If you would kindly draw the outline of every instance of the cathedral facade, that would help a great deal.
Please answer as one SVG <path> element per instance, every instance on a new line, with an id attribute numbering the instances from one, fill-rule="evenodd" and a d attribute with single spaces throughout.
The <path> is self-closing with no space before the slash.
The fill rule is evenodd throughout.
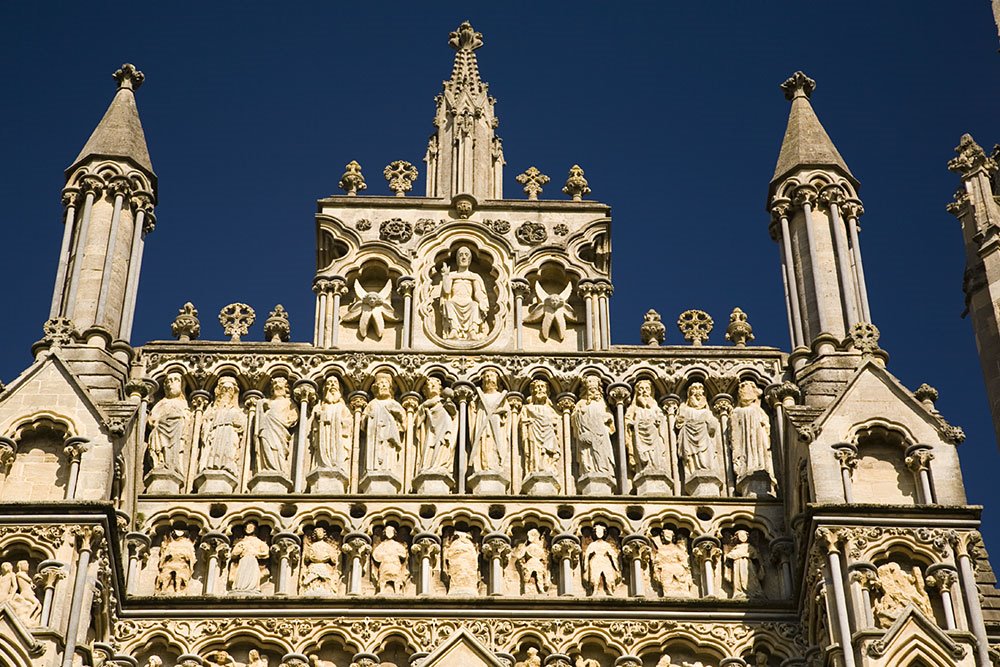
<path id="1" fill-rule="evenodd" d="M 144 74 L 128 63 L 114 74 L 118 87 L 107 112 L 65 176 L 63 238 L 50 313 L 32 365 L 0 392 L 0 665 L 19 667 L 986 667 L 1000 644 L 1000 599 L 978 529 L 980 509 L 966 501 L 956 450 L 964 435 L 935 409 L 933 387 L 906 388 L 889 372 L 869 306 L 859 236 L 859 184 L 812 110 L 813 79 L 798 71 L 781 85 L 791 112 L 766 200 L 787 304 L 790 350 L 752 345 L 752 326 L 737 308 L 726 325 L 727 346 L 706 344 L 715 323 L 704 311 L 685 311 L 676 323 L 688 344 L 663 346 L 665 325 L 653 310 L 641 327 L 643 345 L 614 345 L 610 333 L 611 261 L 610 207 L 591 199 L 585 172 L 574 164 L 560 190 L 534 166 L 516 177 L 524 193 L 505 197 L 495 103 L 476 63 L 483 36 L 466 21 L 448 36 L 455 62 L 437 101 L 423 168 L 398 160 L 382 170 L 394 196 L 364 196 L 367 174 L 352 160 L 338 183 L 344 194 L 317 201 L 316 308 L 311 342 L 291 342 L 288 315 L 280 305 L 265 316 L 238 302 L 218 314 L 224 338 L 203 339 L 199 310 L 187 302 L 172 323 L 173 340 L 130 343 L 145 240 L 154 231 L 157 184 L 135 102 Z M 991 192 L 998 163 L 965 139 L 953 166 L 967 184 L 956 206 L 971 245 L 985 243 L 976 231 L 1000 220 Z M 263 319 L 263 340 L 249 328 Z M 971 291 L 973 313 L 986 311 Z"/>

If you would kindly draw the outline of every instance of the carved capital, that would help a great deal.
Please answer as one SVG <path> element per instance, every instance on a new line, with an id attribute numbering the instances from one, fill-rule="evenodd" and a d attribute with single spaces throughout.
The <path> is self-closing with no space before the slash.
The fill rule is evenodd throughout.
<path id="1" fill-rule="evenodd" d="M 35 586 L 39 588 L 46 589 L 54 588 L 59 582 L 67 577 L 68 569 L 65 564 L 52 560 L 47 560 L 40 563 L 36 574 L 33 579 Z"/>
<path id="2" fill-rule="evenodd" d="M 905 459 L 905 463 L 909 469 L 915 473 L 918 473 L 929 469 L 931 461 L 934 459 L 934 455 L 929 448 L 921 446 L 913 446 L 908 449 Z"/>
<path id="3" fill-rule="evenodd" d="M 564 533 L 554 537 L 550 551 L 553 557 L 558 560 L 567 560 L 574 566 L 578 563 L 582 550 L 579 539 L 574 535 Z"/>
<path id="4" fill-rule="evenodd" d="M 271 554 L 276 558 L 280 560 L 285 559 L 289 561 L 294 561 L 298 559 L 300 552 L 300 539 L 296 534 L 285 532 L 276 534 L 270 549 Z"/>
<path id="5" fill-rule="evenodd" d="M 87 174 L 80 179 L 79 185 L 80 191 L 86 194 L 92 194 L 95 199 L 101 196 L 105 187 L 105 182 L 103 178 L 95 174 Z"/>
<path id="6" fill-rule="evenodd" d="M 825 553 L 838 553 L 843 540 L 843 535 L 837 530 L 825 527 L 822 527 L 816 530 L 816 545 Z"/>
<path id="7" fill-rule="evenodd" d="M 808 100 L 816 86 L 816 82 L 801 71 L 797 71 L 779 86 L 785 94 L 786 99 L 791 100 L 797 97 L 804 97 Z"/>
<path id="8" fill-rule="evenodd" d="M 108 189 L 110 193 L 117 197 L 121 197 L 126 200 L 133 191 L 133 185 L 131 180 L 124 176 L 114 176 L 108 180 Z"/>
<path id="9" fill-rule="evenodd" d="M 780 403 L 786 406 L 793 406 L 800 395 L 800 391 L 797 385 L 789 381 L 785 381 L 781 383 L 769 386 L 765 392 L 766 399 L 772 407 Z"/>
<path id="10" fill-rule="evenodd" d="M 627 536 L 623 539 L 622 550 L 622 554 L 628 561 L 638 561 L 645 563 L 650 562 L 651 552 L 651 547 L 647 537 L 640 534 L 632 534 Z"/>
<path id="11" fill-rule="evenodd" d="M 512 292 L 515 299 L 520 298 L 522 301 L 530 296 L 529 282 L 523 278 L 513 278 L 510 282 Z"/>
<path id="12" fill-rule="evenodd" d="M 770 208 L 770 212 L 773 223 L 780 223 L 781 219 L 787 218 L 792 204 L 790 199 L 783 197 L 775 197 L 772 201 Z"/>
<path id="13" fill-rule="evenodd" d="M 811 208 L 817 200 L 818 196 L 816 188 L 807 184 L 797 186 L 793 193 L 792 201 L 796 206 L 803 207 L 808 206 Z"/>
<path id="14" fill-rule="evenodd" d="M 468 382 L 461 381 L 455 383 L 452 388 L 456 400 L 461 404 L 467 404 L 476 395 L 475 386 Z"/>
<path id="15" fill-rule="evenodd" d="M 0 437 L 0 472 L 7 473 L 16 456 L 18 448 L 16 441 L 7 437 Z"/>
<path id="16" fill-rule="evenodd" d="M 225 534 L 218 532 L 210 532 L 203 536 L 199 544 L 199 549 L 210 559 L 214 558 L 220 561 L 224 561 L 228 559 L 230 552 L 230 539 Z"/>
<path id="17" fill-rule="evenodd" d="M 352 532 L 345 536 L 342 546 L 342 553 L 349 557 L 353 558 L 364 559 L 370 554 L 372 549 L 371 539 L 367 534 L 356 532 Z"/>
<path id="18" fill-rule="evenodd" d="M 70 535 L 75 541 L 76 548 L 81 551 L 91 551 L 97 547 L 103 539 L 105 534 L 104 527 L 97 525 L 84 525 L 82 526 L 74 526 L 69 530 Z"/>
<path id="19" fill-rule="evenodd" d="M 544 667 L 572 667 L 572 664 L 568 655 L 557 653 L 551 653 L 544 659 L 543 663 Z"/>
<path id="20" fill-rule="evenodd" d="M 730 417 L 734 406 L 732 397 L 727 394 L 718 394 L 713 398 L 712 405 L 714 412 L 720 416 Z"/>
<path id="21" fill-rule="evenodd" d="M 700 566 L 707 562 L 717 564 L 720 560 L 722 556 L 721 544 L 717 537 L 707 535 L 702 535 L 694 538 L 691 550 L 693 557 Z"/>
<path id="22" fill-rule="evenodd" d="M 377 655 L 368 653 L 359 653 L 354 655 L 353 660 L 349 667 L 380 667 L 381 661 Z"/>
<path id="23" fill-rule="evenodd" d="M 363 411 L 367 405 L 369 398 L 366 392 L 358 390 L 353 392 L 348 396 L 350 408 L 354 413 L 359 413 Z"/>
<path id="24" fill-rule="evenodd" d="M 128 552 L 136 558 L 143 560 L 148 556 L 151 543 L 150 537 L 146 534 L 141 532 L 130 532 L 126 535 L 125 544 Z"/>
<path id="25" fill-rule="evenodd" d="M 857 454 L 857 447 L 849 443 L 840 443 L 834 446 L 834 455 L 839 463 L 841 468 L 851 471 L 857 468 L 859 460 Z"/>
<path id="26" fill-rule="evenodd" d="M 404 297 L 412 296 L 417 281 L 411 276 L 402 276 L 397 281 L 397 285 L 396 287 L 397 293 Z"/>
<path id="27" fill-rule="evenodd" d="M 630 401 L 631 395 L 631 389 L 627 384 L 621 383 L 613 383 L 608 388 L 608 397 L 610 402 L 615 406 L 624 405 Z"/>
<path id="28" fill-rule="evenodd" d="M 488 559 L 500 559 L 502 563 L 505 563 L 512 550 L 510 538 L 506 534 L 500 533 L 491 533 L 483 537 L 482 550 L 483 556 Z"/>
<path id="29" fill-rule="evenodd" d="M 778 537 L 771 541 L 770 546 L 770 553 L 772 561 L 777 564 L 790 563 L 794 557 L 795 551 L 795 542 L 793 538 L 789 537 Z"/>
<path id="30" fill-rule="evenodd" d="M 952 566 L 947 564 L 939 563 L 940 564 L 931 565 L 927 570 L 925 581 L 927 588 L 943 592 L 946 591 L 951 591 L 958 580 L 958 571 Z"/>
<path id="31" fill-rule="evenodd" d="M 80 188 L 68 187 L 63 189 L 61 196 L 61 202 L 64 208 L 76 207 L 80 193 Z"/>
<path id="32" fill-rule="evenodd" d="M 819 194 L 819 202 L 831 207 L 835 206 L 840 207 L 847 199 L 847 194 L 842 186 L 836 184 L 832 184 L 824 187 Z"/>
<path id="33" fill-rule="evenodd" d="M 848 220 L 852 219 L 856 220 L 864 214 L 864 209 L 861 200 L 851 198 L 846 200 L 841 206 L 841 210 L 843 214 Z"/>
<path id="34" fill-rule="evenodd" d="M 400 398 L 400 403 L 407 412 L 413 413 L 417 410 L 421 400 L 420 394 L 411 391 L 403 394 Z"/>
<path id="35" fill-rule="evenodd" d="M 524 402 L 524 396 L 519 392 L 508 392 L 507 397 L 507 401 L 510 406 L 513 413 L 520 413 Z"/>
<path id="36" fill-rule="evenodd" d="M 196 412 L 203 411 L 211 403 L 211 395 L 206 390 L 196 390 L 191 393 L 190 400 L 191 406 Z"/>
<path id="37" fill-rule="evenodd" d="M 68 460 L 72 463 L 79 463 L 83 454 L 91 449 L 91 445 L 88 439 L 80 436 L 75 436 L 67 439 L 63 450 Z"/>
<path id="38" fill-rule="evenodd" d="M 427 558 L 432 561 L 439 555 L 441 550 L 439 537 L 431 533 L 420 533 L 415 537 L 410 549 L 411 554 L 418 559 L 423 558 Z"/>
<path id="39" fill-rule="evenodd" d="M 318 389 L 316 383 L 309 379 L 304 378 L 295 382 L 293 388 L 293 396 L 296 402 L 300 404 L 305 403 L 308 405 L 312 405 L 316 403 L 318 399 Z"/>
<path id="40" fill-rule="evenodd" d="M 345 296 L 348 292 L 348 288 L 346 280 L 340 276 L 334 276 L 327 281 L 327 288 L 331 295 L 338 296 Z"/>

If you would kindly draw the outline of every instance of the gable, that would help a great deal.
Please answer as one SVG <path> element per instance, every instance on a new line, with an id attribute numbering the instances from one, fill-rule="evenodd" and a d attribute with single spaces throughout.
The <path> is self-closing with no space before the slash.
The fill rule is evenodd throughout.
<path id="1" fill-rule="evenodd" d="M 11 384 L 0 399 L 0 435 L 8 435 L 23 420 L 32 416 L 51 416 L 62 418 L 56 420 L 68 422 L 74 435 L 95 435 L 100 432 L 101 424 L 106 421 L 102 412 L 94 402 L 88 392 L 76 380 L 63 361 L 53 354 L 31 367 Z"/>
<path id="2" fill-rule="evenodd" d="M 423 660 L 421 667 L 504 667 L 494 653 L 488 649 L 465 629 L 460 629 L 454 633 Z"/>
<path id="3" fill-rule="evenodd" d="M 956 664 L 956 660 L 966 657 L 968 651 L 953 640 L 935 624 L 911 606 L 893 624 L 882 638 L 875 641 L 868 647 L 868 652 L 871 657 L 880 659 L 878 664 L 888 666 L 907 665 L 919 658 L 931 666 Z"/>

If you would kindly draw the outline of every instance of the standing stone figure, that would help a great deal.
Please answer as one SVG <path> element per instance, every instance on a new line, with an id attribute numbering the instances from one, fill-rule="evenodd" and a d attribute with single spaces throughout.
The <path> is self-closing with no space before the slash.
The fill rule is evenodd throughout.
<path id="1" fill-rule="evenodd" d="M 448 578 L 448 589 L 450 595 L 477 595 L 479 582 L 479 550 L 467 531 L 456 530 L 452 539 L 446 547 L 443 554 L 443 561 L 445 572 Z"/>
<path id="2" fill-rule="evenodd" d="M 440 299 L 443 337 L 448 340 L 477 341 L 485 337 L 488 332 L 488 325 L 485 318 L 489 311 L 489 302 L 485 284 L 482 277 L 470 270 L 473 254 L 472 250 L 467 246 L 461 246 L 454 252 L 457 269 L 453 272 L 446 262 L 441 267 Z"/>
<path id="3" fill-rule="evenodd" d="M 425 399 L 419 406 L 416 416 L 416 427 L 419 439 L 419 446 L 416 470 L 416 476 L 422 484 L 421 492 L 433 491 L 428 485 L 432 480 L 440 484 L 431 485 L 446 493 L 452 490 L 454 483 L 454 473 L 457 436 L 456 407 L 450 397 L 443 394 L 441 379 L 428 377 L 423 389 Z"/>
<path id="4" fill-rule="evenodd" d="M 315 527 L 303 551 L 300 581 L 300 594 L 305 595 L 327 596 L 336 594 L 338 585 L 341 554 L 339 546 L 327 538 L 326 530 L 322 527 Z"/>
<path id="5" fill-rule="evenodd" d="M 558 478 L 561 457 L 560 432 L 561 420 L 549 397 L 549 384 L 544 380 L 538 379 L 531 383 L 530 396 L 521 409 L 521 445 L 523 454 L 524 492 L 531 494 L 545 494 L 558 493 L 560 489 Z"/>
<path id="6" fill-rule="evenodd" d="M 672 491 L 670 457 L 668 444 L 667 423 L 663 410 L 657 405 L 653 392 L 652 383 L 644 378 L 635 384 L 635 398 L 625 413 L 624 418 L 628 446 L 629 462 L 635 473 L 637 490 L 640 494 L 655 493 L 666 493 Z"/>
<path id="7" fill-rule="evenodd" d="M 509 480 L 507 465 L 510 448 L 509 428 L 508 427 L 510 408 L 506 398 L 508 392 L 499 390 L 499 376 L 495 370 L 489 369 L 483 373 L 482 388 L 477 388 L 478 398 L 475 404 L 475 415 L 470 432 L 472 443 L 470 466 L 473 473 L 470 484 L 474 493 L 505 493 Z"/>
<path id="8" fill-rule="evenodd" d="M 18 619 L 28 626 L 34 627 L 40 624 L 41 605 L 35 595 L 32 580 L 28 573 L 29 565 L 26 560 L 18 561 L 16 572 L 13 563 L 7 562 L 0 564 L 0 606 L 6 604 Z"/>
<path id="9" fill-rule="evenodd" d="M 180 529 L 173 529 L 164 539 L 160 547 L 158 563 L 158 570 L 154 586 L 155 594 L 184 594 L 188 589 L 195 565 L 196 555 L 194 543 L 185 530 Z"/>
<path id="10" fill-rule="evenodd" d="M 584 553 L 584 580 L 589 586 L 591 595 L 604 595 L 611 596 L 619 582 L 621 574 L 617 548 L 606 539 L 606 529 L 604 525 L 598 524 L 593 527 L 593 539 L 587 547 Z"/>
<path id="11" fill-rule="evenodd" d="M 762 392 L 753 381 L 744 381 L 739 384 L 737 400 L 737 404 L 732 411 L 730 422 L 733 461 L 737 494 L 744 496 L 758 497 L 774 495 L 776 483 L 774 475 L 770 433 L 770 421 L 768 415 L 761 406 L 760 398 Z"/>
<path id="12" fill-rule="evenodd" d="M 385 492 L 393 493 L 398 492 L 401 486 L 402 466 L 401 459 L 403 444 L 402 434 L 406 417 L 405 411 L 401 404 L 393 398 L 392 385 L 392 377 L 389 373 L 381 372 L 376 374 L 373 390 L 375 396 L 367 405 L 364 412 L 364 422 L 366 437 L 366 477 L 363 490 L 374 493 Z"/>
<path id="13" fill-rule="evenodd" d="M 615 429 L 613 416 L 608 407 L 602 392 L 600 378 L 594 374 L 584 378 L 584 389 L 582 397 L 575 405 L 572 416 L 573 431 L 576 441 L 580 478 L 579 488 L 581 493 L 588 495 L 611 493 L 614 483 L 614 457 L 611 440 L 611 435 Z"/>
<path id="14" fill-rule="evenodd" d="M 154 405 L 147 418 L 147 423 L 150 429 L 147 449 L 152 462 L 152 470 L 147 478 L 149 482 L 146 492 L 153 493 L 178 493 L 184 481 L 185 467 L 184 456 L 190 454 L 190 426 L 192 414 L 187 400 L 183 392 L 183 380 L 180 373 L 172 372 L 167 374 L 164 383 L 164 397 Z"/>
<path id="15" fill-rule="evenodd" d="M 235 377 L 223 376 L 217 383 L 214 402 L 205 410 L 202 428 L 202 439 L 204 446 L 201 463 L 201 483 L 198 489 L 203 492 L 230 492 L 234 490 L 238 480 L 242 440 L 242 436 L 247 426 L 247 416 L 238 404 L 239 389 Z"/>
<path id="16" fill-rule="evenodd" d="M 259 477 L 277 478 L 286 482 L 291 480 L 291 447 L 294 426 L 298 421 L 298 410 L 289 396 L 288 380 L 283 377 L 274 377 L 271 383 L 271 397 L 258 403 L 257 445 L 256 450 L 256 471 Z M 267 491 L 277 491 L 277 488 L 268 488 Z"/>
<path id="17" fill-rule="evenodd" d="M 547 592 L 550 586 L 549 551 L 538 529 L 530 528 L 527 533 L 527 541 L 514 549 L 513 558 L 520 574 L 521 588 L 522 594 L 543 594 Z"/>
<path id="18" fill-rule="evenodd" d="M 351 450 L 353 443 L 353 415 L 343 398 L 342 388 L 338 377 L 332 376 L 325 380 L 322 402 L 314 409 L 311 436 L 313 468 L 308 477 L 311 492 L 324 492 L 343 493 L 349 480 L 348 471 L 351 459 Z"/>
<path id="19" fill-rule="evenodd" d="M 758 550 L 749 541 L 749 532 L 744 529 L 735 531 L 735 541 L 725 556 L 725 562 L 732 591 L 732 597 L 736 598 L 755 597 L 761 597 L 763 593 L 762 586 L 766 572 Z"/>
<path id="20" fill-rule="evenodd" d="M 395 539 L 397 530 L 391 525 L 385 525 L 383 540 L 372 550 L 371 557 L 374 567 L 373 577 L 375 582 L 377 594 L 403 595 L 404 587 L 409 578 L 407 567 L 407 550 L 405 545 Z"/>
<path id="21" fill-rule="evenodd" d="M 683 462 L 685 477 L 685 492 L 690 495 L 699 496 L 720 496 L 725 476 L 722 453 L 721 424 L 708 405 L 704 385 L 698 381 L 688 387 L 686 402 L 680 406 L 676 422 L 679 454 Z"/>
<path id="22" fill-rule="evenodd" d="M 694 584 L 691 572 L 691 563 L 686 538 L 679 534 L 674 542 L 674 532 L 668 528 L 663 528 L 662 532 L 654 541 L 654 549 L 652 557 L 653 575 L 662 592 L 665 597 L 690 597 Z"/>
<path id="23" fill-rule="evenodd" d="M 877 566 L 878 583 L 882 593 L 874 603 L 874 617 L 879 627 L 888 629 L 907 607 L 911 605 L 930 619 L 934 619 L 934 614 L 924 586 L 923 576 L 919 567 L 914 566 L 909 573 L 901 567 L 899 563 L 890 561 Z"/>
<path id="24" fill-rule="evenodd" d="M 233 546 L 230 557 L 233 562 L 230 572 L 230 586 L 232 592 L 246 594 L 260 594 L 262 581 L 266 571 L 266 563 L 269 556 L 269 549 L 267 544 L 256 535 L 257 523 L 250 520 L 244 528 L 245 534 Z"/>

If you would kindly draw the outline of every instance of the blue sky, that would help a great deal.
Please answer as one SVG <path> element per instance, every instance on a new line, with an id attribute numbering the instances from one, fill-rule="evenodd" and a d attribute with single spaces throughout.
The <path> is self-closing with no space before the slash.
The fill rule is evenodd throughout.
<path id="1" fill-rule="evenodd" d="M 1000 554 L 1000 510 L 994 477 L 1000 467 L 970 323 L 961 319 L 962 240 L 957 221 L 943 210 L 958 182 L 944 167 L 962 132 L 970 131 L 987 149 L 1000 139 L 1000 44 L 987 0 L 959 2 L 841 2 L 834 11 L 825 3 L 367 3 L 149 3 L 124 10 L 109 3 L 0 3 L 0 55 L 8 93 L 0 110 L 0 246 L 5 249 L 0 309 L 5 314 L 0 379 L 10 382 L 27 364 L 47 314 L 59 245 L 62 175 L 100 119 L 115 90 L 110 74 L 123 62 L 134 62 L 148 77 L 137 98 L 159 184 L 158 228 L 147 240 L 133 342 L 166 338 L 178 306 L 191 299 L 202 313 L 203 337 L 222 338 L 215 316 L 224 304 L 244 300 L 258 310 L 257 338 L 268 310 L 282 302 L 291 314 L 294 339 L 305 340 L 312 327 L 315 199 L 333 193 L 345 163 L 357 158 L 368 176 L 368 194 L 388 194 L 380 169 L 395 158 L 421 165 L 437 93 L 452 64 L 446 36 L 465 18 L 485 35 L 478 62 L 497 104 L 508 167 L 506 193 L 521 196 L 513 177 L 533 164 L 553 178 L 548 194 L 555 196 L 570 164 L 583 165 L 595 197 L 613 206 L 613 341 L 636 344 L 643 312 L 655 307 L 669 324 L 686 308 L 706 309 L 722 326 L 734 305 L 747 311 L 760 345 L 789 346 L 776 248 L 767 233 L 766 194 L 789 109 L 777 85 L 798 68 L 816 79 L 815 110 L 863 187 L 862 242 L 872 310 L 893 373 L 912 389 L 925 381 L 940 389 L 939 410 L 969 435 L 960 452 L 971 502 L 985 504 L 986 543 Z M 711 340 L 721 344 L 724 327 L 718 326 Z M 682 340 L 671 324 L 667 341 Z"/>

